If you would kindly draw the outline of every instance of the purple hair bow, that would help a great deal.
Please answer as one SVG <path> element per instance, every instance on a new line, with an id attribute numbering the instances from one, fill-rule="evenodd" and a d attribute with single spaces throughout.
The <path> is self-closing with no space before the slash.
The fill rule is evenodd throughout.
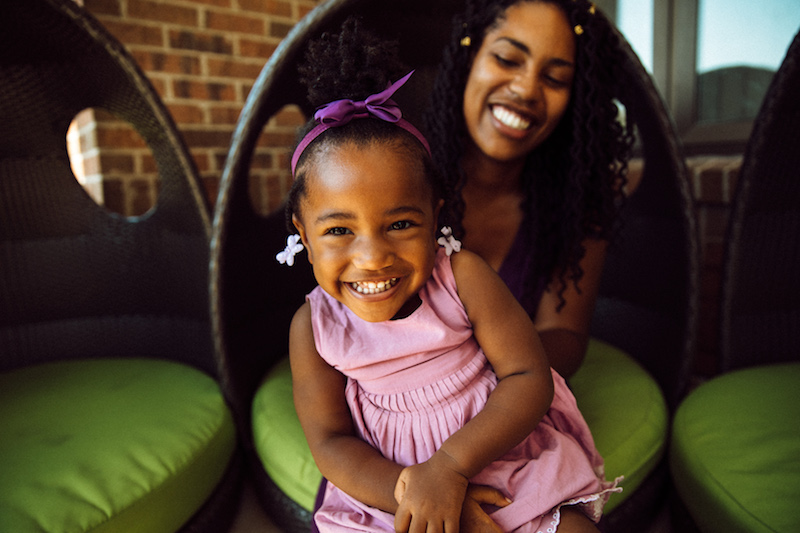
<path id="1" fill-rule="evenodd" d="M 337 100 L 321 106 L 315 112 L 314 119 L 318 124 L 301 141 L 293 154 L 291 163 L 292 175 L 294 176 L 297 164 L 301 155 L 308 145 L 322 133 L 328 129 L 345 125 L 353 119 L 373 117 L 387 122 L 394 123 L 413 134 L 423 145 L 430 155 L 429 144 L 422 134 L 411 124 L 402 117 L 402 113 L 399 107 L 391 98 L 397 90 L 405 84 L 415 71 L 411 71 L 381 92 L 368 97 L 363 101 L 355 101 L 347 99 Z"/>

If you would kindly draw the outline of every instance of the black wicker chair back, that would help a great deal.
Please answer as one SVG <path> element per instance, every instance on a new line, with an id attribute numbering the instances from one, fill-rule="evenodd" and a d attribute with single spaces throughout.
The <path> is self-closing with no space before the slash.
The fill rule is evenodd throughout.
<path id="1" fill-rule="evenodd" d="M 746 148 L 728 229 L 726 254 L 724 260 L 722 293 L 720 313 L 720 371 L 724 372 L 746 366 L 799 360 L 797 344 L 800 337 L 800 245 L 800 112 L 800 33 L 794 39 L 766 94 Z"/>
<path id="2" fill-rule="evenodd" d="M 215 374 L 207 295 L 207 274 L 210 213 L 189 154 L 160 99 L 119 43 L 72 1 L 10 0 L 2 3 L 0 22 L 0 282 L 0 370 L 81 354 L 82 358 L 114 354 L 173 358 L 180 353 L 184 362 Z M 69 124 L 86 107 L 104 109 L 133 125 L 152 150 L 162 180 L 156 208 L 135 220 L 114 215 L 97 205 L 75 180 L 67 155 L 66 135 Z"/>
<path id="3" fill-rule="evenodd" d="M 0 373 L 53 360 L 108 357 L 146 357 L 175 360 L 217 376 L 207 292 L 211 214 L 193 162 L 164 104 L 123 46 L 73 0 L 4 0 L 0 6 Z M 125 218 L 98 206 L 75 179 L 65 145 L 68 127 L 79 112 L 87 108 L 107 110 L 134 127 L 150 148 L 159 172 L 160 186 L 156 207 L 139 217 Z M 241 476 L 240 460 L 232 460 L 215 493 L 184 527 L 184 531 L 220 531 L 227 528 L 237 507 Z"/>

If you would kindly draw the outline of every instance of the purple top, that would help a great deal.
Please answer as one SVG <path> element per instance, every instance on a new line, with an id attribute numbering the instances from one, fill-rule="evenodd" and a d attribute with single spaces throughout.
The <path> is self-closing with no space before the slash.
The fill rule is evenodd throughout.
<path id="1" fill-rule="evenodd" d="M 531 317 L 535 316 L 538 306 L 548 281 L 545 277 L 526 285 L 525 281 L 529 264 L 533 260 L 534 252 L 526 247 L 523 228 L 520 227 L 509 251 L 498 272 L 501 278 L 509 288 L 514 296 Z"/>

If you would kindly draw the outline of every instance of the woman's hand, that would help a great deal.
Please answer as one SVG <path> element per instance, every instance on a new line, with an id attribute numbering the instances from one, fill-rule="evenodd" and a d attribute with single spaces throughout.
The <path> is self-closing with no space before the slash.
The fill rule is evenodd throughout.
<path id="1" fill-rule="evenodd" d="M 479 485 L 470 485 L 467 491 L 466 497 L 463 505 L 460 525 L 462 533 L 503 533 L 503 531 L 480 505 L 484 504 L 492 505 L 498 507 L 504 507 L 511 503 L 499 490 L 491 487 Z"/>
<path id="2" fill-rule="evenodd" d="M 401 472 L 395 487 L 395 497 L 399 505 L 395 517 L 395 530 L 399 533 L 459 533 L 461 517 L 468 486 L 468 479 L 441 460 L 435 455 L 429 461 L 405 468 Z"/>

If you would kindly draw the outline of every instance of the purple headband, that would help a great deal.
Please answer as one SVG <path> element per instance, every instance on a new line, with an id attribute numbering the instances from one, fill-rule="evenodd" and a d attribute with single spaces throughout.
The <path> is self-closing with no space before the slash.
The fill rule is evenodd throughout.
<path id="1" fill-rule="evenodd" d="M 322 133 L 331 128 L 345 125 L 355 118 L 363 118 L 374 117 L 387 122 L 394 123 L 414 135 L 422 144 L 430 155 L 431 151 L 426 138 L 410 123 L 402 118 L 402 112 L 395 102 L 390 99 L 397 90 L 404 85 L 415 71 L 411 71 L 381 92 L 368 97 L 363 101 L 354 102 L 348 99 L 337 100 L 321 106 L 315 112 L 314 119 L 318 123 L 301 141 L 295 150 L 291 162 L 292 175 L 294 176 L 298 161 L 304 150 Z"/>

